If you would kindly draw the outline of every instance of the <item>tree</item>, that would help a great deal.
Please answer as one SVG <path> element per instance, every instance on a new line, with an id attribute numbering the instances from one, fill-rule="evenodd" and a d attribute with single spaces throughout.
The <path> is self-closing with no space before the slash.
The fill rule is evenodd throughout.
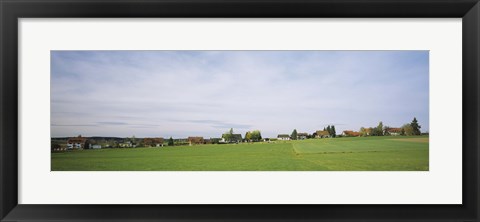
<path id="1" fill-rule="evenodd" d="M 367 137 L 367 130 L 363 127 L 361 127 L 359 131 L 361 136 L 365 137 L 366 135 Z"/>
<path id="2" fill-rule="evenodd" d="M 233 138 L 233 134 L 234 134 L 233 128 L 232 127 L 229 131 L 222 135 L 222 138 L 224 138 L 226 142 L 230 142 Z"/>
<path id="3" fill-rule="evenodd" d="M 336 132 L 335 127 L 336 126 L 332 125 L 331 130 L 331 135 L 330 133 L 331 137 L 335 138 L 336 136 Z"/>
<path id="4" fill-rule="evenodd" d="M 252 141 L 257 142 L 261 140 L 262 139 L 261 132 L 259 130 L 255 130 L 250 133 L 251 139 Z"/>
<path id="5" fill-rule="evenodd" d="M 172 137 L 170 137 L 168 141 L 168 146 L 174 146 L 174 141 Z"/>
<path id="6" fill-rule="evenodd" d="M 383 131 L 385 136 L 389 136 L 390 134 L 389 130 L 392 128 L 388 126 L 384 126 L 384 130 Z"/>
<path id="7" fill-rule="evenodd" d="M 297 131 L 298 130 L 294 129 L 291 135 L 291 139 L 293 140 L 297 140 Z"/>
<path id="8" fill-rule="evenodd" d="M 331 134 L 331 129 L 329 124 L 326 129 L 326 130 L 329 134 L 330 136 Z"/>
<path id="9" fill-rule="evenodd" d="M 218 144 L 220 141 L 220 139 L 218 138 L 210 138 L 210 139 L 213 145 L 214 144 Z"/>
<path id="10" fill-rule="evenodd" d="M 409 136 L 414 135 L 414 130 L 412 126 L 410 125 L 412 124 L 404 124 L 402 127 L 403 132 L 404 130 L 404 135 Z"/>
<path id="11" fill-rule="evenodd" d="M 126 137 L 124 141 L 123 142 L 123 143 L 127 143 L 128 145 L 128 143 L 132 146 L 126 145 L 123 146 L 128 148 L 132 147 L 136 147 L 137 143 L 136 145 L 136 139 L 134 135 L 131 137 Z M 119 145 L 120 147 L 120 144 Z"/>
<path id="12" fill-rule="evenodd" d="M 57 142 L 52 142 L 51 145 L 51 150 L 52 152 L 55 151 L 62 149 L 61 148 L 60 144 Z"/>
<path id="13" fill-rule="evenodd" d="M 383 124 L 381 120 L 376 128 L 376 132 L 377 136 L 383 136 Z"/>
<path id="14" fill-rule="evenodd" d="M 89 140 L 85 141 L 85 144 L 83 144 L 83 147 L 81 148 L 86 149 L 90 149 L 90 144 L 91 144 Z"/>
<path id="15" fill-rule="evenodd" d="M 419 125 L 417 120 L 415 116 L 414 118 L 410 124 L 412 128 L 413 131 L 413 135 L 421 135 L 421 131 L 420 130 L 421 126 Z"/>
<path id="16" fill-rule="evenodd" d="M 249 131 L 247 131 L 245 135 L 245 141 L 250 142 L 251 140 L 251 132 Z"/>

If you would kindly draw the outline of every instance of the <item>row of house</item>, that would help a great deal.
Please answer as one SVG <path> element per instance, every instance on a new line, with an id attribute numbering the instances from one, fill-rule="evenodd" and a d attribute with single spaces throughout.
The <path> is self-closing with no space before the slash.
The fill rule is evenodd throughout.
<path id="1" fill-rule="evenodd" d="M 220 138 L 215 138 L 205 139 L 202 137 L 196 136 L 192 137 L 188 137 L 187 140 L 189 145 L 207 144 L 216 143 L 238 143 L 243 142 L 243 139 L 241 134 L 231 134 L 233 135 L 222 134 L 222 137 Z"/>
<path id="2" fill-rule="evenodd" d="M 399 136 L 400 136 L 402 132 L 402 128 L 388 128 L 383 131 L 384 135 Z M 361 136 L 361 132 L 358 132 L 350 130 L 345 130 L 344 132 L 343 130 L 342 136 L 349 137 L 356 137 Z M 370 136 L 371 134 L 371 128 L 365 128 L 365 135 Z"/>
<path id="3" fill-rule="evenodd" d="M 82 137 L 80 134 L 79 136 L 71 138 L 68 139 L 66 145 L 66 149 L 100 149 L 101 147 L 101 145 L 93 143 L 93 142 L 88 140 L 86 137 Z"/>
<path id="4" fill-rule="evenodd" d="M 317 130 L 316 132 L 312 134 L 312 137 L 317 138 L 327 138 L 331 137 L 330 133 L 328 131 L 324 130 Z M 285 141 L 286 140 L 290 140 L 292 139 L 290 135 L 286 134 L 278 134 L 277 139 Z M 297 140 L 304 140 L 308 138 L 310 134 L 306 133 L 297 133 Z"/>
<path id="5" fill-rule="evenodd" d="M 68 139 L 66 145 L 66 149 L 99 149 L 103 147 L 99 144 L 95 144 L 95 142 L 79 135 L 78 137 L 73 137 Z M 192 145 L 201 144 L 212 143 L 211 139 L 205 139 L 202 137 L 195 136 L 193 137 L 189 137 L 185 139 L 175 139 L 176 144 L 187 144 Z M 144 147 L 162 147 L 166 144 L 164 138 L 159 137 L 157 138 L 144 138 L 141 145 Z M 125 141 L 119 142 L 117 147 L 126 148 L 136 148 L 139 144 L 129 140 Z M 235 134 L 231 142 L 241 142 L 242 139 L 240 134 Z M 223 139 L 218 138 L 213 140 L 225 143 L 228 142 Z"/>
<path id="6" fill-rule="evenodd" d="M 66 143 L 66 149 L 100 149 L 106 147 L 111 147 L 111 145 L 103 145 L 98 143 L 94 140 L 90 140 L 87 138 L 80 135 L 76 137 L 69 138 Z M 146 147 L 159 147 L 164 146 L 164 139 L 160 137 L 161 138 L 144 138 L 143 141 L 143 146 Z M 118 147 L 125 148 L 134 148 L 138 146 L 139 145 L 135 142 L 130 140 L 125 140 L 121 142 L 118 142 Z M 63 150 L 60 147 L 59 150 Z"/>
<path id="7" fill-rule="evenodd" d="M 227 134 L 223 134 L 222 138 L 204 139 L 203 137 L 197 136 L 188 137 L 185 141 L 177 139 L 180 144 L 182 142 L 190 145 L 207 144 L 215 142 L 222 143 L 239 143 L 243 142 L 242 134 L 232 134 L 231 136 L 227 136 Z M 70 138 L 67 140 L 66 149 L 101 149 L 103 145 L 97 144 L 93 141 L 79 135 L 79 136 Z M 159 137 L 157 138 L 143 138 L 143 147 L 160 147 L 164 146 L 164 138 Z M 118 147 L 125 148 L 135 148 L 138 144 L 129 140 L 118 143 Z M 324 138 L 331 137 L 327 131 L 322 131 L 318 130 L 316 133 L 315 138 Z M 290 135 L 286 134 L 279 134 L 277 137 L 278 140 L 289 140 L 291 139 Z M 297 133 L 297 139 L 302 140 L 307 139 L 309 133 Z M 268 141 L 267 137 L 264 141 Z"/>
<path id="8" fill-rule="evenodd" d="M 231 134 L 233 135 L 222 134 L 222 138 L 217 138 L 205 139 L 199 136 L 195 136 L 189 137 L 185 139 L 174 139 L 179 144 L 187 144 L 192 145 L 216 143 L 238 143 L 243 142 L 242 134 Z M 69 138 L 66 144 L 66 149 L 98 149 L 102 148 L 102 144 L 98 144 L 93 141 L 79 135 L 80 136 Z M 163 147 L 165 143 L 164 138 L 160 137 L 155 138 L 143 138 L 143 147 Z M 328 131 L 324 130 L 318 130 L 312 134 L 312 137 L 317 138 L 327 138 L 331 137 Z M 402 128 L 389 128 L 385 129 L 384 133 L 389 135 L 396 136 L 401 135 Z M 138 144 L 129 140 L 127 140 L 122 142 L 118 143 L 118 147 L 129 148 L 135 148 Z M 360 132 L 350 130 L 346 130 L 342 132 L 342 136 L 349 137 L 355 137 L 362 136 Z M 281 140 L 283 141 L 292 139 L 290 135 L 286 134 L 277 134 L 277 140 Z M 303 140 L 309 138 L 309 133 L 297 133 L 297 140 Z M 366 128 L 366 136 L 370 135 L 371 128 Z M 270 139 L 266 138 L 262 141 L 267 141 Z"/>

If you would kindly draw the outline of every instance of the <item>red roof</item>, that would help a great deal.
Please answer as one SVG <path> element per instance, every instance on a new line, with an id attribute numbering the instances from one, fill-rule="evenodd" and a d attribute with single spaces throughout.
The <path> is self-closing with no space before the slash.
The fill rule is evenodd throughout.
<path id="1" fill-rule="evenodd" d="M 386 132 L 395 133 L 400 133 L 402 130 L 402 128 L 390 128 L 386 130 L 388 131 Z"/>
<path id="2" fill-rule="evenodd" d="M 192 143 L 202 143 L 204 142 L 204 138 L 202 137 L 188 137 L 188 141 Z"/>
<path id="3" fill-rule="evenodd" d="M 164 141 L 164 139 L 160 137 L 161 138 L 144 138 L 144 144 L 147 145 L 158 144 L 162 144 Z"/>
<path id="4" fill-rule="evenodd" d="M 322 131 L 318 130 L 317 132 L 316 130 L 316 134 L 322 136 L 329 136 L 330 135 L 328 131 Z"/>
<path id="5" fill-rule="evenodd" d="M 83 137 L 82 138 L 80 134 L 78 137 L 69 138 L 67 141 L 67 143 L 85 143 L 87 139 L 88 138 Z"/>
<path id="6" fill-rule="evenodd" d="M 360 133 L 358 132 L 353 131 L 349 130 L 345 130 L 347 131 L 343 131 L 344 134 L 348 136 L 360 136 Z"/>

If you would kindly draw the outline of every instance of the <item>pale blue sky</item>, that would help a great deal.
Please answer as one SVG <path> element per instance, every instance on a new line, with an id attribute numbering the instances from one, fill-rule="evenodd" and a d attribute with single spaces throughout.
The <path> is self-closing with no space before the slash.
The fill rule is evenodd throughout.
<path id="1" fill-rule="evenodd" d="M 279 134 L 289 134 L 294 130 L 311 133 L 333 123 L 340 134 L 345 129 L 358 131 L 360 127 L 376 126 L 380 120 L 386 126 L 399 127 L 417 117 L 423 132 L 429 130 L 429 51 L 51 51 L 51 129 L 52 137 L 81 135 L 88 136 L 184 137 L 192 136 L 217 137 L 231 128 L 244 135 L 246 131 L 259 129 L 264 137 L 275 137 Z"/>

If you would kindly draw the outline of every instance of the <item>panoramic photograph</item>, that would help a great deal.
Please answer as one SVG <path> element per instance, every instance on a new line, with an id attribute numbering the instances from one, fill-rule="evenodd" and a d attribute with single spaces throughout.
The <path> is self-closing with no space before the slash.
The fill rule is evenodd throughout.
<path id="1" fill-rule="evenodd" d="M 53 50 L 51 54 L 51 171 L 429 171 L 429 51 L 419 50 L 356 51 L 284 50 L 263 51 L 233 50 L 166 51 L 160 50 L 139 51 L 107 50 Z"/>

